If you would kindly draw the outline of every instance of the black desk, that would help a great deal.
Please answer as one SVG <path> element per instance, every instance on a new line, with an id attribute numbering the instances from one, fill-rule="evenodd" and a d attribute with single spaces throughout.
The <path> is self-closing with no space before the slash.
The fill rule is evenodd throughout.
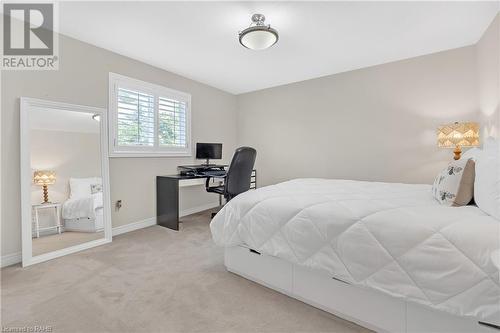
<path id="1" fill-rule="evenodd" d="M 179 230 L 179 182 L 184 180 L 197 179 L 205 179 L 209 177 L 205 176 L 198 176 L 176 175 L 169 175 L 167 176 L 157 176 L 156 183 L 157 203 L 157 224 L 174 230 Z"/>
<path id="2" fill-rule="evenodd" d="M 208 176 L 178 175 L 156 176 L 156 199 L 157 221 L 158 225 L 175 230 L 179 230 L 179 192 L 180 182 L 189 182 L 189 180 L 204 180 L 208 178 Z M 251 188 L 256 189 L 256 169 L 252 173 Z M 205 191 L 205 187 L 203 185 L 203 191 Z"/>

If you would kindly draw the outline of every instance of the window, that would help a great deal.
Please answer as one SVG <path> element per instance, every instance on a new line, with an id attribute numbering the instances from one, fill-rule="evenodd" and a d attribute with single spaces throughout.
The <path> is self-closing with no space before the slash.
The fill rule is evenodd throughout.
<path id="1" fill-rule="evenodd" d="M 190 107 L 191 95 L 116 74 L 110 73 L 109 79 L 110 139 L 110 156 L 122 157 L 173 156 L 191 156 L 190 137 Z"/>
<path id="2" fill-rule="evenodd" d="M 117 140 L 118 146 L 154 146 L 154 126 L 155 122 L 154 109 L 154 96 L 150 94 L 142 93 L 138 91 L 122 88 L 118 86 L 117 89 Z"/>

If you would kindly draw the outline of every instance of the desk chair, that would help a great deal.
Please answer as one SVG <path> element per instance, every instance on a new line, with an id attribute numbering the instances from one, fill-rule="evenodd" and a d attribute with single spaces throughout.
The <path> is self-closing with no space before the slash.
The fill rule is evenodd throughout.
<path id="1" fill-rule="evenodd" d="M 244 192 L 250 189 L 251 176 L 256 157 L 256 149 L 249 147 L 241 147 L 236 150 L 234 154 L 228 170 L 225 176 L 221 177 L 216 176 L 207 178 L 206 183 L 206 191 L 224 196 L 227 202 L 239 194 Z M 224 179 L 224 185 L 220 186 L 210 187 L 209 185 L 211 178 L 219 178 Z M 212 214 L 213 217 L 216 214 Z"/>

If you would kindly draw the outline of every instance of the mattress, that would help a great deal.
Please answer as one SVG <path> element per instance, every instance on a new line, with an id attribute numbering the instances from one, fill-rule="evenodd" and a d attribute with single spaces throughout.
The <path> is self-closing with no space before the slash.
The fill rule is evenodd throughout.
<path id="1" fill-rule="evenodd" d="M 322 272 L 330 276 L 354 285 L 370 288 L 460 316 L 470 316 L 492 323 L 500 323 L 500 296 L 499 269 L 495 264 L 500 244 L 500 221 L 484 213 L 475 206 L 457 207 L 440 206 L 431 194 L 431 185 L 396 184 L 342 180 L 310 179 L 297 179 L 242 194 L 229 202 L 213 219 L 210 226 L 216 245 L 227 247 L 241 245 Z"/>
<path id="2" fill-rule="evenodd" d="M 62 215 L 63 219 L 67 220 L 78 219 L 95 219 L 98 209 L 103 209 L 103 199 L 102 192 L 98 192 L 89 196 L 83 197 L 71 198 L 65 201 L 62 208 Z"/>

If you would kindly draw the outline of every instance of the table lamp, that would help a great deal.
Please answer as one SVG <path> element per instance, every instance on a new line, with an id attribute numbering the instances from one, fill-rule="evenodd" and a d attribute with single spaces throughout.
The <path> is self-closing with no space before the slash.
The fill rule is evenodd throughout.
<path id="1" fill-rule="evenodd" d="M 41 186 L 42 186 L 43 190 L 43 200 L 44 198 L 43 204 L 45 204 L 49 203 L 48 194 L 48 185 L 52 185 L 55 183 L 56 179 L 56 175 L 55 171 L 47 170 L 38 170 L 34 172 L 33 180 L 34 184 Z"/>
<path id="2" fill-rule="evenodd" d="M 464 122 L 462 123 L 457 122 L 441 126 L 437 129 L 437 135 L 438 147 L 443 148 L 454 148 L 454 159 L 458 161 L 461 157 L 462 147 L 478 147 L 480 143 L 479 140 L 479 124 L 474 122 Z"/>

